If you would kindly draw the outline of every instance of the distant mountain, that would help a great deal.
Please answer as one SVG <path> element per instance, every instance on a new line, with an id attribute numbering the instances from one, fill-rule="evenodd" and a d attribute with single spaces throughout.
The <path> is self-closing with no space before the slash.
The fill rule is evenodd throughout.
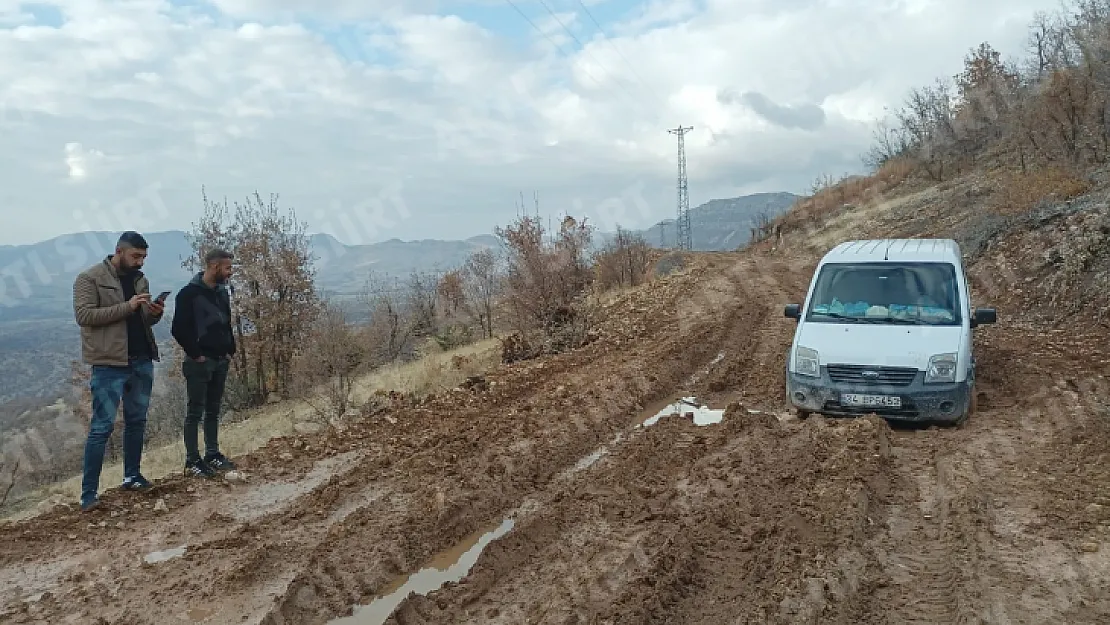
<path id="1" fill-rule="evenodd" d="M 760 193 L 728 199 L 715 199 L 690 209 L 691 239 L 693 249 L 699 251 L 722 251 L 739 249 L 750 241 L 752 229 L 762 214 L 774 219 L 784 213 L 803 197 L 787 192 L 773 193 Z M 648 229 L 639 232 L 649 244 L 659 246 L 662 239 L 664 247 L 675 247 L 676 235 L 675 219 L 669 219 L 661 222 Z"/>

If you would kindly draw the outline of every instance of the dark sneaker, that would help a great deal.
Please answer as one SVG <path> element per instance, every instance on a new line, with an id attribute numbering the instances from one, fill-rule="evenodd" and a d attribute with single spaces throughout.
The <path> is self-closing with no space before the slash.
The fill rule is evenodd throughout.
<path id="1" fill-rule="evenodd" d="M 82 512 L 90 512 L 100 507 L 101 502 L 98 496 L 94 496 L 90 499 L 81 501 L 80 507 Z"/>
<path id="2" fill-rule="evenodd" d="M 217 454 L 208 456 L 204 458 L 204 461 L 209 467 L 218 472 L 222 472 L 231 471 L 236 469 L 236 465 L 222 454 L 218 452 Z"/>
<path id="3" fill-rule="evenodd" d="M 125 478 L 120 487 L 125 490 L 144 492 L 151 490 L 155 485 L 141 475 Z"/>
<path id="4" fill-rule="evenodd" d="M 184 472 L 187 477 L 195 477 L 208 479 L 214 477 L 216 474 L 214 470 L 206 463 L 202 460 L 197 460 L 193 461 L 188 461 L 185 466 Z"/>

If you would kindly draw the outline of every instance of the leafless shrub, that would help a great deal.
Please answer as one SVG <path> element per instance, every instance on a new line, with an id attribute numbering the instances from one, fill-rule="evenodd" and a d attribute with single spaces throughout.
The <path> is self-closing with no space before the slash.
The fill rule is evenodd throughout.
<path id="1" fill-rule="evenodd" d="M 463 304 L 472 319 L 478 324 L 486 338 L 492 338 L 494 334 L 494 309 L 495 301 L 502 291 L 503 275 L 499 266 L 497 254 L 491 248 L 473 252 L 467 260 L 462 270 Z"/>
<path id="2" fill-rule="evenodd" d="M 774 234 L 776 230 L 775 226 L 776 224 L 769 211 L 764 210 L 755 215 L 752 222 L 753 224 L 750 229 L 751 233 L 751 243 L 758 243 L 770 239 Z"/>
<path id="3" fill-rule="evenodd" d="M 325 421 L 331 416 L 343 416 L 351 406 L 352 394 L 358 376 L 367 361 L 366 344 L 359 336 L 359 329 L 348 322 L 342 309 L 325 301 L 321 306 L 319 318 L 310 330 L 302 350 L 298 352 L 294 360 L 295 394 L 314 409 L 318 418 Z"/>
<path id="4" fill-rule="evenodd" d="M 504 300 L 511 330 L 522 335 L 526 344 L 559 344 L 560 348 L 566 348 L 564 327 L 589 325 L 588 315 L 592 312 L 582 305 L 582 299 L 592 281 L 592 271 L 587 254 L 593 228 L 569 216 L 565 217 L 556 235 L 548 237 L 539 218 L 524 216 L 508 227 L 498 228 L 495 233 L 503 241 L 508 252 Z"/>
<path id="5" fill-rule="evenodd" d="M 615 288 L 634 287 L 645 281 L 651 268 L 652 250 L 642 235 L 636 234 L 624 229 L 618 225 L 614 238 L 607 242 L 594 256 L 596 286 L 603 290 Z"/>
<path id="6" fill-rule="evenodd" d="M 19 476 L 20 464 L 18 460 L 16 460 L 9 471 L 9 475 L 6 486 L 2 486 L 3 489 L 0 493 L 0 507 L 3 507 L 6 503 L 14 489 Z M 0 463 L 0 477 L 8 469 L 4 463 Z"/>
<path id="7" fill-rule="evenodd" d="M 374 365 L 382 365 L 395 362 L 411 355 L 415 352 L 415 325 L 411 311 L 406 300 L 404 286 L 396 279 L 389 279 L 371 274 L 357 299 L 369 314 L 369 322 L 364 333 L 364 341 L 368 348 L 368 357 Z"/>

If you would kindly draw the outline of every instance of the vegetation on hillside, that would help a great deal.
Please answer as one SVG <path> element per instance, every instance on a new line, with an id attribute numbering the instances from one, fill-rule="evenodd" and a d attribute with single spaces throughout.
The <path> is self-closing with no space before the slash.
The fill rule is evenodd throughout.
<path id="1" fill-rule="evenodd" d="M 1039 12 L 1030 27 L 1027 56 L 1019 60 L 1003 60 L 999 52 L 985 42 L 967 52 L 962 72 L 911 91 L 903 104 L 878 124 L 873 146 L 863 158 L 872 175 L 834 180 L 827 176 L 818 180 L 811 195 L 798 202 L 789 213 L 760 228 L 758 238 L 767 239 L 818 224 L 836 211 L 875 199 L 907 182 L 936 185 L 970 173 L 984 174 L 991 186 L 993 211 L 1010 215 L 1027 213 L 1045 199 L 1068 200 L 1090 191 L 1098 180 L 1092 173 L 1105 169 L 1110 160 L 1110 0 L 1071 0 L 1055 13 Z"/>

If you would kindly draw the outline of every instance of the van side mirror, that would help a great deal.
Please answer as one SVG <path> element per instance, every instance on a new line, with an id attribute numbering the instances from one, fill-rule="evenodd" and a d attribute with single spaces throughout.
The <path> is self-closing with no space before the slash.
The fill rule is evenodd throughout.
<path id="1" fill-rule="evenodd" d="M 801 319 L 801 310 L 799 304 L 790 304 L 785 307 L 784 312 L 784 317 L 791 318 L 797 320 Z"/>
<path id="2" fill-rule="evenodd" d="M 997 317 L 996 310 L 992 308 L 977 308 L 974 313 L 972 320 L 972 327 L 977 327 L 981 325 L 993 324 L 997 323 Z"/>

